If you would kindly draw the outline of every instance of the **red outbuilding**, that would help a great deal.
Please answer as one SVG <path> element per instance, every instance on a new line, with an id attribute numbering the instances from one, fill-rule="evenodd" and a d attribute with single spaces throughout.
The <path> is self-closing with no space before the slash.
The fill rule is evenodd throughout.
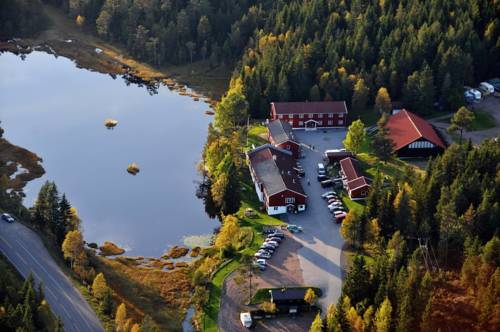
<path id="1" fill-rule="evenodd" d="M 287 122 L 280 120 L 269 121 L 268 126 L 268 139 L 271 144 L 280 148 L 291 151 L 294 158 L 298 159 L 300 155 L 300 145 L 297 141 L 293 133 L 291 125 Z"/>
<path id="2" fill-rule="evenodd" d="M 247 152 L 247 159 L 251 175 L 259 200 L 263 203 L 266 210 L 269 215 L 273 215 L 291 212 L 299 212 L 306 210 L 306 202 L 307 196 L 304 191 L 299 178 L 294 168 L 295 162 L 291 151 L 282 149 L 269 144 L 265 144 Z"/>
<path id="3" fill-rule="evenodd" d="M 317 128 L 324 128 L 345 127 L 347 120 L 347 109 L 345 101 L 325 101 L 321 102 L 275 102 L 271 103 L 270 116 L 272 120 L 282 120 L 287 122 L 295 129 L 300 129 L 313 130 Z"/>
<path id="4" fill-rule="evenodd" d="M 358 162 L 356 159 L 348 157 L 341 160 L 340 162 L 341 172 L 343 184 L 349 196 L 353 200 L 358 200 L 365 199 L 368 195 L 369 191 L 371 187 L 371 180 L 362 174 L 359 168 Z"/>

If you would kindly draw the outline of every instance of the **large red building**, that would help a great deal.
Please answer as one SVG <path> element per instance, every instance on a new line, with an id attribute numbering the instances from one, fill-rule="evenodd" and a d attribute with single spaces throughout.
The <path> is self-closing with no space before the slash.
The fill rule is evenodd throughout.
<path id="1" fill-rule="evenodd" d="M 268 141 L 273 145 L 292 152 L 293 158 L 298 159 L 300 155 L 300 145 L 296 139 L 291 126 L 289 123 L 282 120 L 273 120 L 268 123 Z"/>
<path id="2" fill-rule="evenodd" d="M 280 120 L 288 122 L 294 129 L 300 129 L 313 130 L 317 128 L 324 128 L 345 127 L 347 120 L 347 109 L 345 101 L 326 101 L 322 102 L 275 102 L 271 103 L 270 116 L 272 120 Z"/>
<path id="3" fill-rule="evenodd" d="M 446 147 L 445 143 L 430 123 L 415 114 L 404 109 L 389 117 L 386 127 L 388 130 L 388 134 L 394 143 L 394 150 L 399 157 L 412 157 L 436 155 L 443 152 Z"/>
<path id="4" fill-rule="evenodd" d="M 297 174 L 293 169 L 295 162 L 291 152 L 269 144 L 265 144 L 246 153 L 251 175 L 259 200 L 263 203 L 266 210 L 269 215 L 273 215 L 291 212 L 299 212 L 306 210 L 306 202 L 307 196 L 304 191 Z"/>
<path id="5" fill-rule="evenodd" d="M 342 179 L 344 186 L 349 196 L 353 200 L 358 200 L 365 199 L 368 195 L 371 187 L 370 183 L 371 183 L 370 179 L 364 176 L 361 172 L 359 168 L 358 161 L 353 158 L 349 157 L 341 160 L 340 163 Z"/>

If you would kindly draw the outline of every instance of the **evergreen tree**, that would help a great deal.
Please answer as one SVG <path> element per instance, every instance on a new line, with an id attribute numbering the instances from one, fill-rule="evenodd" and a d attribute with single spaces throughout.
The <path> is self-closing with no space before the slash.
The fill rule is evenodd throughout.
<path id="1" fill-rule="evenodd" d="M 466 107 L 462 106 L 458 110 L 453 116 L 451 120 L 451 125 L 447 128 L 448 132 L 454 132 L 459 131 L 460 135 L 459 144 L 463 143 L 462 142 L 463 130 L 469 130 L 473 122 L 475 117 L 473 112 L 469 111 Z"/>
<path id="2" fill-rule="evenodd" d="M 358 79 L 354 87 L 354 90 L 352 98 L 352 108 L 359 113 L 365 111 L 367 106 L 369 95 L 369 89 L 366 85 L 364 79 L 360 78 L 361 79 Z"/>
<path id="3" fill-rule="evenodd" d="M 344 294 L 349 297 L 354 304 L 360 302 L 369 295 L 370 287 L 370 275 L 365 265 L 365 259 L 361 255 L 356 255 L 353 260 L 352 265 L 348 274 L 344 282 L 343 289 Z"/>
<path id="4" fill-rule="evenodd" d="M 387 120 L 387 116 L 384 112 L 381 117 L 377 123 L 377 132 L 373 137 L 371 145 L 374 152 L 380 160 L 385 161 L 389 160 L 392 157 L 394 148 L 394 143 L 388 135 L 388 129 L 386 128 Z"/>
<path id="5" fill-rule="evenodd" d="M 392 306 L 390 300 L 386 297 L 377 311 L 376 310 L 375 319 L 375 323 L 374 323 L 376 330 L 376 332 L 389 332 L 391 327 L 391 322 Z"/>
<path id="6" fill-rule="evenodd" d="M 322 332 L 323 330 L 323 322 L 321 318 L 320 313 L 318 313 L 315 318 L 309 330 L 311 332 Z"/>

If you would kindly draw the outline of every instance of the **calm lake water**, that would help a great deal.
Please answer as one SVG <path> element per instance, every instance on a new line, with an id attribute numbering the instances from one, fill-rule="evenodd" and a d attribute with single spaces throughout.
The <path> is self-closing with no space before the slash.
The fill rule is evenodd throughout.
<path id="1" fill-rule="evenodd" d="M 130 255 L 159 256 L 171 245 L 182 244 L 186 237 L 202 237 L 210 234 L 219 223 L 205 214 L 203 202 L 195 196 L 200 177 L 196 170 L 211 118 L 202 112 L 208 108 L 207 104 L 173 92 L 162 86 L 156 95 L 150 95 L 146 88 L 135 85 L 127 86 L 125 80 L 77 68 L 71 60 L 35 51 L 24 60 L 10 53 L 0 54 L 0 120 L 5 131 L 5 137 L 13 143 L 35 152 L 42 158 L 46 174 L 26 187 L 26 205 L 31 206 L 43 182 L 47 180 L 55 181 L 60 191 L 65 193 L 83 221 L 84 236 L 87 241 L 101 243 L 108 240 L 126 248 Z M 108 117 L 120 121 L 115 130 L 107 130 L 103 123 Z M 140 168 L 140 173 L 132 177 L 125 169 L 134 161 Z"/>

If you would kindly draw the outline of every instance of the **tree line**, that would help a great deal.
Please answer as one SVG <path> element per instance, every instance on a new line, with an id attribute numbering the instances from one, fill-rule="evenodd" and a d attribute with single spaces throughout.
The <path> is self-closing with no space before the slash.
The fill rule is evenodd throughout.
<path id="1" fill-rule="evenodd" d="M 410 110 L 422 115 L 432 112 L 436 101 L 446 110 L 455 111 L 463 104 L 463 84 L 474 85 L 480 80 L 500 74 L 500 34 L 499 23 L 500 5 L 487 0 L 403 1 L 390 0 L 374 1 L 311 0 L 307 1 L 277 1 L 269 15 L 265 27 L 257 32 L 245 51 L 236 75 L 242 78 L 247 99 L 254 117 L 267 117 L 269 103 L 273 101 L 345 100 L 359 112 L 374 104 L 379 90 L 383 88 L 390 99 L 403 101 Z"/>
<path id="2" fill-rule="evenodd" d="M 500 241 L 498 237 L 500 225 L 500 180 L 498 176 L 500 161 L 500 143 L 488 139 L 476 148 L 469 143 L 449 146 L 443 155 L 431 160 L 424 175 L 416 174 L 408 168 L 400 178 L 388 180 L 378 176 L 374 179 L 363 213 L 349 212 L 341 227 L 340 233 L 352 247 L 358 252 L 346 277 L 339 302 L 329 308 L 324 320 L 318 323 L 327 331 L 429 331 L 447 327 L 439 317 L 440 308 L 435 293 L 455 273 L 460 284 L 471 297 L 476 311 L 474 325 L 485 332 L 498 330 L 500 278 Z M 365 256 L 368 251 L 371 260 L 370 264 Z"/>
<path id="3" fill-rule="evenodd" d="M 209 60 L 214 65 L 224 62 L 230 62 L 240 57 L 247 42 L 252 36 L 255 30 L 263 26 L 266 14 L 273 1 L 265 0 L 226 0 L 222 1 L 210 0 L 157 0 L 153 1 L 137 0 L 42 0 L 63 9 L 73 18 L 85 18 L 85 23 L 104 39 L 122 44 L 138 59 L 157 65 L 187 63 L 196 60 Z"/>
<path id="4" fill-rule="evenodd" d="M 47 27 L 48 23 L 46 18 L 42 13 L 42 9 L 40 1 L 36 0 L 2 0 L 0 3 L 0 39 L 18 37 L 27 37 L 35 35 Z"/>

